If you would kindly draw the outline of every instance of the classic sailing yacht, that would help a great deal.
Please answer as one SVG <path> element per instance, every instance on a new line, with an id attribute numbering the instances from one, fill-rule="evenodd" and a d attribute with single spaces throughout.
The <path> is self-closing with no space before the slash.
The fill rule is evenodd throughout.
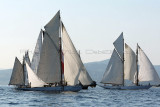
<path id="1" fill-rule="evenodd" d="M 101 87 L 109 89 L 129 89 L 133 90 L 142 89 L 148 89 L 152 86 L 150 85 L 160 84 L 160 80 L 158 75 L 152 64 L 148 58 L 139 46 L 137 44 L 137 56 L 134 52 L 126 43 L 125 46 L 125 54 L 124 51 L 124 44 L 123 33 L 121 33 L 121 34 L 113 44 L 114 44 L 115 48 L 113 52 L 110 60 L 103 77 L 101 83 L 105 84 L 104 85 L 100 85 Z M 130 81 L 135 84 L 130 86 L 125 85 L 125 80 L 130 80 Z M 147 84 L 144 84 L 145 83 Z"/>
<path id="2" fill-rule="evenodd" d="M 91 78 L 88 78 L 89 76 L 77 52 L 66 30 L 64 25 L 61 20 L 60 15 L 60 11 L 57 12 L 57 13 L 45 27 L 45 31 L 41 31 L 38 38 L 34 53 L 31 64 L 29 66 L 29 64 L 25 59 L 23 64 L 19 63 L 21 62 L 16 58 L 11 78 L 9 85 L 14 85 L 18 86 L 18 89 L 23 90 L 44 91 L 79 91 L 83 88 L 80 84 L 90 85 L 93 82 Z M 28 79 L 29 85 L 25 85 L 24 82 L 24 78 L 26 78 L 24 75 L 24 65 L 28 74 Z M 11 83 L 17 79 L 13 77 L 19 77 L 18 75 L 22 75 L 20 77 L 23 77 L 18 81 L 22 84 L 16 83 Z M 63 60 L 64 65 L 63 67 L 62 61 Z M 43 34 L 43 38 L 42 40 L 42 36 Z M 64 56 L 61 55 L 63 54 Z M 64 71 L 63 69 L 64 66 Z"/>

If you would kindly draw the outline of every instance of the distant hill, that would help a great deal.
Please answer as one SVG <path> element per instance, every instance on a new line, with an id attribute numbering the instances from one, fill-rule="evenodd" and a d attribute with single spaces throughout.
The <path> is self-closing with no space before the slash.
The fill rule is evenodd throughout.
<path id="1" fill-rule="evenodd" d="M 86 63 L 84 64 L 87 70 L 94 81 L 96 81 L 100 82 L 102 78 L 104 73 L 109 61 L 109 59 L 106 60 L 95 62 Z"/>
<path id="2" fill-rule="evenodd" d="M 88 72 L 94 81 L 100 82 L 102 78 L 106 68 L 109 61 L 109 59 L 106 60 L 94 62 L 84 63 L 86 64 L 84 64 Z M 8 69 L 4 70 L 0 70 L 0 85 L 7 85 L 9 82 L 11 76 L 12 70 L 13 69 Z M 159 75 L 160 77 L 160 65 L 155 65 L 155 68 L 157 72 Z"/>

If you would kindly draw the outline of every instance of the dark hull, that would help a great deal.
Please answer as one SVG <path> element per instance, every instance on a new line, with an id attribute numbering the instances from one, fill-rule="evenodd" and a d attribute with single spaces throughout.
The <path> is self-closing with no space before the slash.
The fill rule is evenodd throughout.
<path id="1" fill-rule="evenodd" d="M 99 86 L 104 88 L 107 89 L 112 89 L 125 90 L 137 90 L 148 89 L 152 87 L 153 86 Z"/>
<path id="2" fill-rule="evenodd" d="M 57 92 L 68 91 L 77 92 L 81 90 L 83 88 L 80 86 L 58 86 L 54 87 L 41 87 L 27 88 L 22 88 L 18 87 L 17 90 L 30 91 L 48 91 Z"/>

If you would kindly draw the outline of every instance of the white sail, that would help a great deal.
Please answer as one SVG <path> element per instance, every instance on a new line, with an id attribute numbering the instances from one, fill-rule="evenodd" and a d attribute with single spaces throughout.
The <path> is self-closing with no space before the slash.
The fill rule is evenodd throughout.
<path id="1" fill-rule="evenodd" d="M 41 30 L 38 38 L 34 52 L 31 64 L 31 67 L 34 72 L 37 73 L 38 66 L 40 59 L 40 54 L 42 46 L 42 35 L 43 31 Z"/>
<path id="2" fill-rule="evenodd" d="M 35 71 L 34 73 L 30 67 L 27 62 L 25 62 L 26 66 L 26 69 L 28 73 L 28 81 L 31 87 L 43 87 L 43 86 L 47 84 L 39 78 L 38 77 L 35 73 Z"/>
<path id="3" fill-rule="evenodd" d="M 112 54 L 111 58 L 109 62 L 106 70 L 103 76 L 101 83 L 108 84 L 123 84 L 123 71 L 124 73 L 123 68 L 123 63 L 121 59 L 117 53 L 115 49 L 114 50 Z"/>
<path id="4" fill-rule="evenodd" d="M 24 60 L 25 58 L 25 60 L 29 65 L 30 67 L 31 64 L 29 56 L 29 52 L 28 49 L 25 53 Z"/>
<path id="5" fill-rule="evenodd" d="M 47 83 L 51 83 L 60 82 L 61 80 L 61 69 L 60 52 L 59 54 L 60 47 L 59 43 L 60 29 L 60 12 L 58 11 L 57 13 L 45 27 L 44 27 L 46 31 L 44 32 L 44 36 L 42 48 L 40 55 L 40 59 L 38 67 L 37 75 L 45 82 Z"/>
<path id="6" fill-rule="evenodd" d="M 136 59 L 136 55 L 134 51 L 126 44 L 125 45 L 125 55 L 124 53 L 125 58 L 124 61 L 125 59 L 124 64 L 124 72 L 125 76 L 124 74 L 124 79 L 126 79 L 130 80 L 134 83 L 136 83 L 137 74 L 136 76 L 137 72 Z"/>
<path id="7" fill-rule="evenodd" d="M 93 81 L 87 71 L 85 67 L 84 68 L 84 64 L 83 66 L 79 76 L 79 81 L 80 81 L 82 85 L 91 85 Z"/>
<path id="8" fill-rule="evenodd" d="M 10 85 L 24 85 L 24 76 L 23 67 L 21 63 L 20 62 L 16 56 L 13 69 L 9 84 Z"/>
<path id="9" fill-rule="evenodd" d="M 60 60 L 59 51 L 57 51 L 54 45 L 52 40 L 49 35 L 47 35 L 44 31 L 44 36 L 42 48 L 40 56 L 40 62 L 39 62 L 37 74 L 39 78 L 41 78 L 44 82 L 49 83 L 53 83 L 62 81 L 61 80 L 61 75 L 60 64 Z"/>
<path id="10" fill-rule="evenodd" d="M 114 44 L 115 48 L 120 56 L 122 60 L 124 57 L 124 44 L 123 31 L 121 34 L 116 40 L 113 44 Z"/>
<path id="11" fill-rule="evenodd" d="M 26 61 L 29 65 L 30 66 L 31 65 L 28 51 L 27 52 L 26 50 L 25 55 L 23 59 L 23 61 Z M 25 85 L 28 85 L 28 73 L 26 69 L 26 66 L 24 65 L 24 75 L 25 81 Z M 24 62 L 22 63 L 24 64 Z"/>
<path id="12" fill-rule="evenodd" d="M 153 65 L 146 55 L 140 47 L 138 47 L 138 56 L 139 70 L 138 78 L 139 82 L 143 82 L 147 81 L 152 85 L 159 85 L 160 83 L 160 79 Z"/>
<path id="13" fill-rule="evenodd" d="M 45 28 L 46 32 L 50 37 L 52 40 L 54 45 L 58 52 L 60 48 L 59 43 L 60 28 L 60 12 L 59 10 L 56 14 L 49 22 L 44 28 Z"/>
<path id="14" fill-rule="evenodd" d="M 62 36 L 63 46 L 64 62 L 64 75 L 65 81 L 66 81 L 68 85 L 74 85 L 78 84 L 78 80 L 81 69 L 82 71 L 83 66 L 82 62 L 72 42 L 63 24 L 62 29 Z"/>

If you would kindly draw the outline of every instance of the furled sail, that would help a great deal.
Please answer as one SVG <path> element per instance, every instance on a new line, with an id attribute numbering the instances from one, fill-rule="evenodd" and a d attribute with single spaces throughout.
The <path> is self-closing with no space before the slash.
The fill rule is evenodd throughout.
<path id="1" fill-rule="evenodd" d="M 34 72 L 37 73 L 38 66 L 40 59 L 40 54 L 42 46 L 42 35 L 43 31 L 41 30 L 38 38 L 34 52 L 31 64 L 31 67 Z"/>
<path id="2" fill-rule="evenodd" d="M 28 73 L 28 81 L 31 87 L 43 87 L 43 86 L 47 84 L 39 78 L 38 77 L 35 73 L 34 71 L 33 73 L 33 71 L 30 67 L 26 61 L 25 63 L 26 65 L 26 69 Z"/>
<path id="3" fill-rule="evenodd" d="M 39 78 L 40 78 L 46 83 L 51 83 L 60 82 L 61 80 L 61 75 L 60 66 L 61 68 L 60 63 L 61 63 L 59 53 L 55 47 L 53 43 L 53 41 L 49 35 L 45 32 L 44 31 L 44 36 L 42 48 L 40 55 L 40 62 L 39 62 L 37 74 Z"/>
<path id="4" fill-rule="evenodd" d="M 124 74 L 124 79 L 126 79 L 130 80 L 134 83 L 136 83 L 137 74 L 136 76 L 137 72 L 136 59 L 136 55 L 134 51 L 126 44 L 125 45 L 125 55 L 124 53 L 125 58 L 124 61 L 125 59 L 124 64 L 124 72 L 125 76 Z"/>
<path id="5" fill-rule="evenodd" d="M 160 79 L 153 65 L 149 59 L 140 47 L 138 45 L 137 49 L 138 47 L 138 56 L 139 70 L 138 78 L 139 82 L 142 82 L 147 81 L 152 85 L 159 85 L 160 83 Z"/>
<path id="6" fill-rule="evenodd" d="M 124 55 L 124 44 L 123 31 L 121 34 L 116 40 L 113 44 L 114 44 L 115 48 L 123 61 Z"/>
<path id="7" fill-rule="evenodd" d="M 102 79 L 101 83 L 108 84 L 119 84 L 119 85 L 123 84 L 123 71 L 124 73 L 123 68 L 123 62 L 117 53 L 115 49 L 114 50 L 113 52 L 110 60 L 107 67 Z"/>
<path id="8" fill-rule="evenodd" d="M 9 85 L 24 85 L 24 76 L 23 67 L 21 63 L 20 62 L 16 56 L 15 61 L 12 73 L 10 80 Z"/>
<path id="9" fill-rule="evenodd" d="M 62 38 L 63 46 L 64 62 L 64 75 L 65 81 L 66 81 L 68 85 L 74 85 L 78 84 L 79 75 L 81 70 L 83 69 L 83 65 L 78 53 L 77 52 L 67 32 L 63 24 L 62 27 Z"/>

